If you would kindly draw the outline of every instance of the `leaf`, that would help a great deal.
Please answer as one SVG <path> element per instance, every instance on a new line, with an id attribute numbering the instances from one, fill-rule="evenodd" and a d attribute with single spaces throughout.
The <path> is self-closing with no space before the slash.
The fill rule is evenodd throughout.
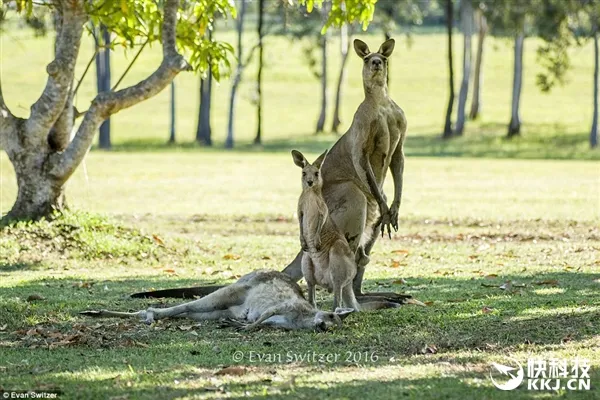
<path id="1" fill-rule="evenodd" d="M 7 329 L 8 325 L 7 324 L 3 324 L 5 325 L 0 326 L 0 331 L 5 331 Z"/>
<path id="2" fill-rule="evenodd" d="M 407 281 L 405 279 L 401 278 L 397 280 L 395 280 L 391 283 L 396 284 L 403 285 L 407 284 Z"/>
<path id="3" fill-rule="evenodd" d="M 496 274 L 487 274 L 489 275 L 485 275 L 484 278 L 487 279 L 493 279 L 498 277 L 498 275 Z"/>
<path id="4" fill-rule="evenodd" d="M 165 269 L 164 272 L 167 273 L 171 274 L 175 274 L 177 272 L 173 269 Z"/>
<path id="5" fill-rule="evenodd" d="M 182 331 L 188 331 L 192 329 L 194 327 L 191 325 L 181 325 L 177 327 L 179 328 L 177 329 L 180 329 Z"/>
<path id="6" fill-rule="evenodd" d="M 271 257 L 267 256 L 263 256 L 262 259 L 263 260 L 271 260 Z"/>
<path id="7" fill-rule="evenodd" d="M 559 285 L 559 281 L 555 279 L 547 279 L 549 280 L 544 280 L 535 282 L 532 284 L 539 285 L 546 285 L 557 286 Z"/>
<path id="8" fill-rule="evenodd" d="M 409 253 L 409 251 L 404 249 L 399 249 L 397 250 L 393 250 L 392 253 L 397 254 L 403 254 L 408 255 Z"/>
<path id="9" fill-rule="evenodd" d="M 434 305 L 434 301 L 427 301 L 423 303 L 427 306 L 431 306 Z"/>
<path id="10" fill-rule="evenodd" d="M 404 262 L 400 262 L 399 260 L 392 260 L 392 263 L 390 265 L 391 268 L 397 268 L 401 266 L 405 266 L 408 264 Z"/>
<path id="11" fill-rule="evenodd" d="M 165 247 L 165 244 L 163 240 L 158 236 L 154 234 L 153 233 L 152 237 L 155 242 L 160 246 Z"/>
<path id="12" fill-rule="evenodd" d="M 428 344 L 421 349 L 421 353 L 424 354 L 433 354 L 437 353 L 438 350 L 436 346 L 431 344 Z"/>
<path id="13" fill-rule="evenodd" d="M 223 259 L 228 260 L 238 260 L 242 257 L 241 256 L 233 254 L 228 254 L 230 253 L 223 255 Z"/>
<path id="14" fill-rule="evenodd" d="M 240 376 L 244 375 L 248 372 L 244 367 L 234 366 L 228 366 L 230 367 L 225 367 L 215 373 L 215 375 L 219 376 L 223 375 L 227 375 Z"/>
<path id="15" fill-rule="evenodd" d="M 489 314 L 491 313 L 496 310 L 492 308 L 487 306 L 484 306 L 481 310 L 483 314 Z"/>
<path id="16" fill-rule="evenodd" d="M 28 296 L 26 300 L 29 302 L 38 301 L 39 301 L 46 300 L 44 299 L 46 298 L 41 295 L 36 293 Z"/>

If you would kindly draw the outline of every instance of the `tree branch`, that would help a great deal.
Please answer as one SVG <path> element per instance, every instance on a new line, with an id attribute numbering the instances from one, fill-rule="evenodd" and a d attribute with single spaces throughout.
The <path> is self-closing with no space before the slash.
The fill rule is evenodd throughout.
<path id="1" fill-rule="evenodd" d="M 144 80 L 133 86 L 114 92 L 106 92 L 98 94 L 92 102 L 90 109 L 86 113 L 73 140 L 65 151 L 51 156 L 50 164 L 51 168 L 50 173 L 60 179 L 66 181 L 84 158 L 90 147 L 94 136 L 100 124 L 111 115 L 145 100 L 157 94 L 170 84 L 179 72 L 193 69 L 178 52 L 176 48 L 176 29 L 179 0 L 166 0 L 162 33 L 163 60 L 157 70 Z"/>
<path id="2" fill-rule="evenodd" d="M 1 75 L 0 77 L 0 148 L 4 149 L 8 149 L 10 136 L 13 132 L 14 122 L 15 118 L 14 117 L 8 108 L 4 100 L 3 96 L 1 80 Z"/>
<path id="3" fill-rule="evenodd" d="M 71 90 L 72 82 L 84 25 L 86 18 L 83 3 L 79 1 L 65 1 L 61 3 L 62 21 L 60 32 L 57 39 L 56 57 L 47 67 L 48 78 L 46 86 L 41 96 L 31 107 L 31 114 L 26 123 L 25 129 L 28 139 L 36 141 L 45 140 L 50 130 L 63 111 Z"/>

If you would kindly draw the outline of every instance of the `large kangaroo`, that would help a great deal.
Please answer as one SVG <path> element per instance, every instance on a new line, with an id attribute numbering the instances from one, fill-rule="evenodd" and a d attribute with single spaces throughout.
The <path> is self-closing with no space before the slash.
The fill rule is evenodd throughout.
<path id="1" fill-rule="evenodd" d="M 198 300 L 167 308 L 150 308 L 136 312 L 121 312 L 104 310 L 98 311 L 83 311 L 83 315 L 106 317 L 141 318 L 149 324 L 158 319 L 173 317 L 188 318 L 199 321 L 206 320 L 233 319 L 233 325 L 249 330 L 257 327 L 262 324 L 293 330 L 298 329 L 313 329 L 317 331 L 326 331 L 332 327 L 342 325 L 342 320 L 355 310 L 338 308 L 333 312 L 320 311 L 305 299 L 299 286 L 288 276 L 280 272 L 265 270 L 257 270 L 242 277 L 235 283 L 221 288 Z"/>
<path id="2" fill-rule="evenodd" d="M 407 122 L 403 111 L 388 95 L 386 82 L 387 72 L 387 60 L 393 52 L 395 42 L 392 38 L 384 42 L 377 52 L 371 52 L 365 43 L 358 39 L 354 40 L 354 49 L 364 62 L 362 73 L 365 98 L 358 108 L 348 131 L 334 144 L 322 165 L 323 189 L 322 193 L 329 210 L 330 217 L 348 240 L 352 251 L 359 254 L 357 273 L 353 281 L 354 293 L 360 302 L 372 300 L 376 296 L 403 302 L 407 296 L 379 292 L 363 294 L 361 289 L 365 266 L 370 261 L 368 257 L 379 233 L 391 235 L 391 228 L 398 230 L 398 215 L 402 194 L 404 163 L 403 145 L 407 126 Z M 210 286 L 134 294 L 137 297 L 188 296 L 208 294 L 220 286 Z M 302 279 L 302 250 L 283 272 L 296 281 Z M 394 198 L 389 208 L 382 187 L 389 167 L 394 185 Z"/>
<path id="3" fill-rule="evenodd" d="M 388 293 L 373 293 L 363 294 L 361 289 L 365 266 L 369 261 L 368 257 L 379 233 L 387 232 L 391 238 L 391 229 L 398 230 L 398 213 L 401 200 L 404 164 L 403 144 L 406 131 L 407 123 L 403 110 L 388 96 L 386 83 L 387 71 L 387 60 L 393 51 L 395 42 L 392 38 L 384 42 L 376 53 L 372 53 L 364 42 L 356 39 L 354 43 L 355 52 L 363 59 L 363 82 L 365 98 L 356 111 L 350 128 L 332 147 L 322 165 L 323 188 L 322 192 L 332 219 L 348 240 L 352 250 L 359 253 L 357 274 L 353 282 L 354 293 L 358 296 L 373 296 L 398 297 Z M 388 167 L 391 171 L 394 183 L 394 198 L 390 208 L 386 202 L 386 197 L 383 192 L 383 185 Z M 301 253 L 283 272 L 297 280 L 302 277 Z"/>

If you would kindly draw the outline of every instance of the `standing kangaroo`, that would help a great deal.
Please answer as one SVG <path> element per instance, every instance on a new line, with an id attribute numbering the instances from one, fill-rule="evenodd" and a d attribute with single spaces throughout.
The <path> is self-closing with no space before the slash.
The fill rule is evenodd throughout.
<path id="1" fill-rule="evenodd" d="M 302 169 L 302 193 L 298 202 L 298 215 L 300 230 L 300 240 L 303 251 L 302 264 L 302 271 L 308 286 L 308 301 L 316 307 L 315 294 L 315 285 L 319 285 L 334 293 L 333 310 L 337 309 L 340 303 L 357 311 L 362 310 L 373 310 L 383 308 L 398 307 L 400 304 L 384 301 L 358 303 L 353 290 L 352 283 L 357 271 L 355 256 L 352 252 L 346 239 L 329 216 L 328 208 L 322 193 L 323 180 L 320 171 L 323 162 L 326 158 L 327 151 L 314 163 L 310 164 L 300 151 L 292 150 L 293 162 Z M 360 254 L 356 254 L 356 258 L 360 258 Z"/>
<path id="2" fill-rule="evenodd" d="M 395 42 L 392 38 L 384 42 L 377 52 L 371 52 L 363 41 L 354 39 L 354 49 L 364 63 L 362 73 L 365 98 L 356 111 L 350 128 L 332 147 L 325 161 L 319 160 L 323 182 L 322 194 L 329 211 L 329 216 L 348 240 L 351 250 L 358 254 L 357 273 L 353 281 L 354 293 L 361 303 L 379 297 L 401 301 L 408 297 L 394 293 L 375 292 L 363 294 L 361 289 L 365 267 L 369 260 L 369 255 L 379 233 L 387 232 L 391 238 L 391 228 L 398 230 L 398 213 L 402 196 L 404 161 L 403 145 L 407 127 L 407 122 L 403 110 L 389 97 L 387 87 L 387 61 L 393 51 Z M 133 296 L 177 296 L 203 295 L 218 289 L 218 286 L 163 290 L 156 293 L 141 293 Z M 302 279 L 302 265 L 303 251 L 282 271 L 296 281 Z M 392 203 L 388 208 L 383 188 L 388 168 L 391 172 L 394 185 L 394 195 Z"/>
<path id="3" fill-rule="evenodd" d="M 104 310 L 98 311 L 85 311 L 80 314 L 92 316 L 109 317 L 141 318 L 149 324 L 158 319 L 173 317 L 189 318 L 197 321 L 225 319 L 234 319 L 233 325 L 249 330 L 255 328 L 262 324 L 293 330 L 298 329 L 313 329 L 317 331 L 326 331 L 332 327 L 342 325 L 342 320 L 354 310 L 337 308 L 334 312 L 321 311 L 305 299 L 299 286 L 288 276 L 280 272 L 265 270 L 258 270 L 241 277 L 236 283 L 223 287 L 200 299 L 164 309 L 150 308 L 136 312 L 121 312 Z"/>
<path id="4" fill-rule="evenodd" d="M 404 297 L 389 293 L 368 293 L 363 295 L 361 289 L 365 266 L 369 261 L 368 257 L 379 233 L 387 232 L 391 238 L 391 229 L 398 230 L 398 214 L 402 193 L 404 163 L 403 144 L 405 137 L 407 123 L 403 110 L 388 96 L 386 83 L 387 71 L 387 60 L 393 52 L 395 42 L 392 38 L 384 42 L 376 53 L 372 53 L 364 42 L 357 39 L 354 42 L 354 49 L 364 62 L 362 75 L 365 97 L 355 113 L 352 124 L 346 133 L 334 144 L 325 160 L 319 159 L 315 162 L 322 162 L 321 171 L 323 182 L 322 193 L 329 210 L 330 217 L 348 240 L 352 251 L 357 252 L 357 273 L 353 282 L 354 293 L 359 297 L 382 296 L 400 299 Z M 394 196 L 391 206 L 387 205 L 383 185 L 388 167 L 391 171 L 394 184 Z M 302 256 L 300 253 L 293 262 L 285 268 L 284 272 L 296 280 L 302 277 Z"/>

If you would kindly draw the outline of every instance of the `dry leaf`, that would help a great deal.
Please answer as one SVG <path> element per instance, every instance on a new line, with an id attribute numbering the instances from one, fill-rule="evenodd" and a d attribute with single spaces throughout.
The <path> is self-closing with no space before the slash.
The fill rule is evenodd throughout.
<path id="1" fill-rule="evenodd" d="M 158 236 L 155 234 L 153 234 L 152 237 L 155 242 L 160 246 L 163 246 L 164 248 L 165 244 L 164 241 Z"/>
<path id="2" fill-rule="evenodd" d="M 396 284 L 404 285 L 408 283 L 407 282 L 405 279 L 401 278 L 397 280 L 395 280 L 391 283 Z"/>
<path id="3" fill-rule="evenodd" d="M 487 274 L 489 275 L 485 275 L 484 278 L 487 279 L 493 279 L 498 277 L 498 275 L 496 274 Z"/>
<path id="4" fill-rule="evenodd" d="M 182 330 L 183 331 L 188 331 L 192 329 L 194 327 L 191 325 L 181 325 L 177 327 L 179 328 L 178 329 Z"/>
<path id="5" fill-rule="evenodd" d="M 215 373 L 215 375 L 219 376 L 222 375 L 230 375 L 239 376 L 244 375 L 248 372 L 245 368 L 237 366 L 228 366 L 230 367 L 225 367 Z"/>
<path id="6" fill-rule="evenodd" d="M 426 345 L 421 349 L 421 353 L 424 354 L 433 354 L 437 353 L 438 350 L 436 346 L 434 345 Z"/>
<path id="7" fill-rule="evenodd" d="M 29 302 L 45 300 L 45 299 L 46 298 L 39 294 L 32 294 L 27 297 L 27 301 Z"/>
<path id="8" fill-rule="evenodd" d="M 242 257 L 241 256 L 233 254 L 225 254 L 223 257 L 223 259 L 228 260 L 238 260 Z"/>
<path id="9" fill-rule="evenodd" d="M 434 303 L 434 301 L 427 301 L 423 303 L 427 306 L 432 306 Z"/>
<path id="10" fill-rule="evenodd" d="M 481 311 L 483 312 L 481 313 L 487 314 L 491 313 L 495 310 L 494 309 L 490 307 L 484 306 Z"/>
<path id="11" fill-rule="evenodd" d="M 177 272 L 173 269 L 165 269 L 164 272 L 172 274 L 174 274 Z"/>
<path id="12" fill-rule="evenodd" d="M 407 264 L 408 263 L 401 262 L 397 260 L 392 260 L 392 263 L 390 265 L 391 268 L 397 268 L 401 266 L 406 266 Z"/>
<path id="13" fill-rule="evenodd" d="M 397 250 L 393 250 L 392 253 L 397 254 L 403 254 L 408 255 L 409 253 L 409 251 L 404 249 L 399 249 Z"/>
<path id="14" fill-rule="evenodd" d="M 271 260 L 271 257 L 267 256 L 263 256 L 262 259 L 263 260 Z"/>
<path id="15" fill-rule="evenodd" d="M 539 285 L 545 285 L 558 286 L 559 282 L 558 280 L 554 279 L 550 279 L 548 280 L 544 280 L 535 282 L 532 284 Z"/>

